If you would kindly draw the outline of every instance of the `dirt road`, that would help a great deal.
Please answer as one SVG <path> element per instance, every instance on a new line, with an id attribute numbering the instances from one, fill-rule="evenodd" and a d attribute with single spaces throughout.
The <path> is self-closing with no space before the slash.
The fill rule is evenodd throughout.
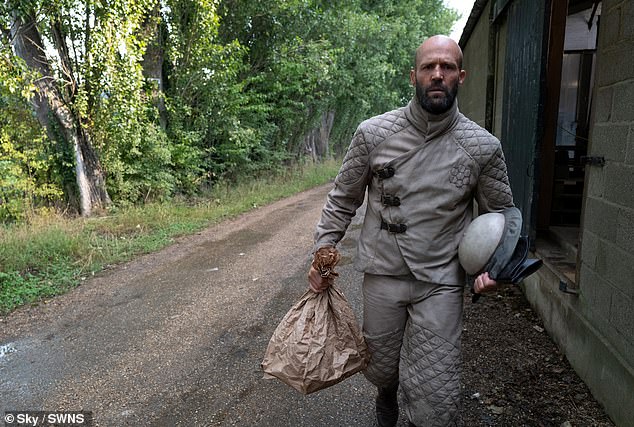
<path id="1" fill-rule="evenodd" d="M 21 309 L 0 321 L 0 410 L 92 410 L 97 426 L 375 426 L 373 402 L 375 390 L 362 375 L 357 375 L 327 390 L 305 397 L 275 380 L 263 380 L 259 365 L 271 334 L 285 313 L 306 289 L 305 275 L 309 264 L 313 228 L 329 187 L 324 186 L 262 208 L 193 236 L 180 239 L 168 248 L 105 272 L 85 282 L 73 292 L 37 306 Z M 339 271 L 339 283 L 360 318 L 360 274 L 352 270 L 351 262 L 359 226 L 354 222 L 347 236 L 339 245 L 344 255 Z M 478 420 L 477 410 L 487 411 L 485 402 L 471 410 Z M 484 425 L 496 425 L 494 413 Z"/>
<path id="2" fill-rule="evenodd" d="M 179 241 L 161 252 L 143 257 L 85 282 L 73 292 L 36 307 L 19 310 L 1 321 L 0 344 L 4 349 L 0 362 L 0 400 L 3 411 L 16 409 L 77 410 L 92 411 L 99 426 L 147 425 L 166 426 L 208 426 L 223 425 L 279 426 L 372 425 L 372 391 L 361 375 L 319 395 L 304 397 L 276 381 L 263 380 L 259 365 L 271 334 L 285 313 L 306 289 L 305 275 L 309 264 L 313 230 L 329 186 L 325 186 L 273 204 Z M 341 287 L 358 294 L 358 287 L 343 284 L 354 280 L 349 253 L 341 266 Z M 351 301 L 358 310 L 358 295 Z M 343 241 L 342 247 L 348 250 L 353 246 Z"/>

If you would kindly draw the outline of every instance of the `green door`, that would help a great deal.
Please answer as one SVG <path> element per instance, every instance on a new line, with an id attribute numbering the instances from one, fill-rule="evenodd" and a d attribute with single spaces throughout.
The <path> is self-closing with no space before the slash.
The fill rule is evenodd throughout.
<path id="1" fill-rule="evenodd" d="M 537 155 L 542 133 L 543 96 L 546 56 L 545 48 L 546 14 L 545 0 L 516 0 L 511 2 L 505 10 L 507 22 L 507 43 L 504 61 L 504 87 L 502 129 L 502 143 L 509 171 L 509 177 L 516 206 L 521 210 L 524 218 L 523 232 L 535 237 L 536 222 L 537 194 L 536 176 L 538 172 Z"/>

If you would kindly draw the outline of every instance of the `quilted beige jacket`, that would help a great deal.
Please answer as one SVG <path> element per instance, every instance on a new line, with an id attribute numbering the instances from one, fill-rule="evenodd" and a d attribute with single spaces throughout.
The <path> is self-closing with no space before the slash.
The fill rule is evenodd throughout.
<path id="1" fill-rule="evenodd" d="M 500 211 L 514 205 L 501 144 L 495 137 L 460 113 L 456 102 L 451 110 L 441 115 L 432 115 L 423 110 L 415 98 L 407 106 L 364 121 L 355 133 L 333 187 L 329 194 L 315 233 L 315 249 L 325 246 L 335 246 L 343 237 L 352 218 L 367 196 L 367 209 L 358 245 L 355 268 L 366 273 L 389 275 L 412 274 L 419 280 L 448 285 L 464 285 L 464 272 L 458 263 L 457 250 L 463 231 L 472 219 L 474 199 L 478 202 L 480 213 Z"/>

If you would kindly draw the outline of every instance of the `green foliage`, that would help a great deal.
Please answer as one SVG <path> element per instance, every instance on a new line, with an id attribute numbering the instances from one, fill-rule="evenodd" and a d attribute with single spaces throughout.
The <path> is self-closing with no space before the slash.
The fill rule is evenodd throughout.
<path id="1" fill-rule="evenodd" d="M 44 220 L 37 220 L 28 224 L 18 224 L 0 229 L 0 312 L 6 311 L 20 305 L 45 297 L 56 295 L 66 290 L 74 284 L 78 277 L 80 267 L 73 262 L 81 255 L 82 243 L 75 235 L 75 231 L 67 227 L 68 222 L 64 220 L 56 223 L 54 217 L 50 217 Z"/>
<path id="2" fill-rule="evenodd" d="M 27 101 L 33 96 L 32 77 L 21 61 L 11 57 L 9 49 L 4 45 L 0 50 L 0 88 L 0 221 L 9 221 L 22 220 L 48 204 L 58 201 L 62 195 L 52 159 L 55 155 L 47 140 L 42 128 L 39 126 Z"/>
<path id="3" fill-rule="evenodd" d="M 251 151 L 257 149 L 260 142 L 256 130 L 243 128 L 237 113 L 249 102 L 242 92 L 243 85 L 237 77 L 242 65 L 243 47 L 234 42 L 220 44 L 217 39 L 219 21 L 215 2 L 204 0 L 173 0 L 168 3 L 172 12 L 163 16 L 171 29 L 166 58 L 170 71 L 166 93 L 169 110 L 168 138 L 180 145 L 180 153 L 197 163 L 175 164 L 178 173 L 179 189 L 190 193 L 202 185 L 211 183 L 223 176 L 227 170 L 249 163 Z M 195 170 L 197 175 L 185 174 L 187 170 Z M 227 149 L 218 151 L 218 147 L 224 144 Z"/>
<path id="4" fill-rule="evenodd" d="M 151 198 L 162 199 L 172 196 L 177 181 L 171 171 L 172 161 L 172 152 L 167 136 L 160 126 L 156 109 L 152 102 L 154 86 L 144 78 L 142 64 L 148 37 L 141 33 L 151 18 L 148 14 L 156 3 L 150 0 L 141 2 L 125 1 L 113 1 L 95 9 L 95 19 L 88 57 L 92 59 L 83 65 L 87 74 L 95 76 L 90 85 L 91 92 L 85 93 L 86 105 L 92 106 L 87 112 L 91 120 L 93 140 L 100 150 L 107 177 L 107 183 L 110 195 L 119 204 L 133 203 Z"/>
<path id="5" fill-rule="evenodd" d="M 0 272 L 0 313 L 4 313 L 8 312 L 16 307 L 36 301 L 45 298 L 55 296 L 72 287 L 75 275 L 73 270 L 68 271 L 50 271 L 42 275 L 35 275 L 28 273 L 23 275 L 13 271 L 8 273 Z"/>
<path id="6" fill-rule="evenodd" d="M 72 147 L 59 133 L 43 131 L 42 118 L 34 116 L 29 102 L 35 95 L 34 76 L 11 49 L 10 27 L 15 16 L 35 16 L 56 83 L 76 121 L 91 138 L 105 172 L 107 189 L 116 206 L 197 194 L 224 180 L 236 180 L 281 169 L 284 165 L 301 160 L 306 135 L 315 129 L 324 115 L 335 113 L 330 141 L 336 152 L 343 152 L 355 127 L 365 118 L 405 104 L 412 95 L 408 77 L 413 51 L 426 36 L 448 32 L 457 15 L 439 0 L 353 0 L 349 1 L 297 0 L 105 0 L 14 0 L 0 4 L 0 221 L 19 220 L 41 207 L 71 203 L 76 196 Z"/>

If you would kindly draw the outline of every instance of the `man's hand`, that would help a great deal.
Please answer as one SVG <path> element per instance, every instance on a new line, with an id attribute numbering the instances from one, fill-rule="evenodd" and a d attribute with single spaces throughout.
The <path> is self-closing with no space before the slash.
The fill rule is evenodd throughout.
<path id="1" fill-rule="evenodd" d="M 488 272 L 486 272 L 479 275 L 475 280 L 473 288 L 475 293 L 478 294 L 485 293 L 496 290 L 499 287 L 496 281 L 490 278 Z"/>
<path id="2" fill-rule="evenodd" d="M 333 247 L 327 246 L 319 249 L 315 252 L 313 261 L 310 268 L 308 275 L 309 288 L 314 292 L 319 293 L 325 290 L 334 283 L 334 278 L 338 276 L 334 269 L 341 257 L 339 252 Z"/>
<path id="3" fill-rule="evenodd" d="M 311 266 L 308 274 L 309 288 L 314 292 L 319 293 L 325 291 L 328 287 L 332 285 L 334 281 L 334 277 L 322 277 L 318 270 Z"/>

